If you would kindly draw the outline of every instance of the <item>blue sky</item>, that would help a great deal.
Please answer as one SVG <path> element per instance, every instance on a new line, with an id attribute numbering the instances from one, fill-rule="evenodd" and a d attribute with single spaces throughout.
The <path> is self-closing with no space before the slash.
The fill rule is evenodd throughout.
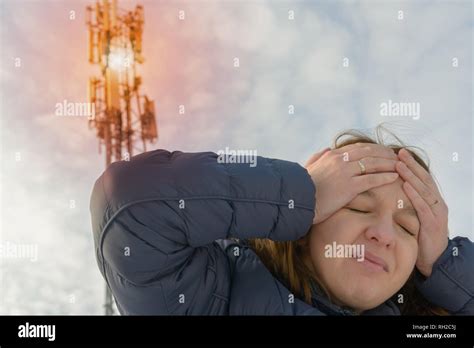
<path id="1" fill-rule="evenodd" d="M 141 1 L 145 9 L 144 53 L 146 62 L 140 69 L 144 78 L 144 91 L 155 100 L 160 137 L 153 147 L 194 152 L 229 148 L 257 150 L 259 155 L 303 163 L 314 152 L 330 144 L 336 133 L 347 128 L 370 129 L 383 122 L 409 145 L 421 146 L 429 155 L 431 166 L 450 209 L 450 235 L 465 235 L 474 241 L 473 208 L 472 34 L 472 2 L 466 1 L 383 1 L 249 1 Z M 59 118 L 54 115 L 54 106 L 65 99 L 75 102 L 86 101 L 86 84 L 89 77 L 99 72 L 87 62 L 87 35 L 83 11 L 90 1 L 23 1 L 1 0 L 0 4 L 1 54 L 1 241 L 38 244 L 38 261 L 0 258 L 0 314 L 102 314 L 103 283 L 94 258 L 89 212 L 89 198 L 93 183 L 103 170 L 104 158 L 97 151 L 97 139 L 84 118 Z M 420 103 L 421 118 L 380 116 L 380 103 L 389 101 Z M 137 1 L 120 1 L 123 7 L 131 9 Z M 179 104 L 186 105 L 186 115 L 178 115 Z M 186 20 L 178 20 L 178 10 L 185 10 Z M 295 105 L 295 114 L 288 115 L 288 105 Z M 71 9 L 78 15 L 74 21 L 69 18 Z M 241 65 L 237 69 L 232 64 L 237 56 Z M 20 68 L 13 66 L 19 56 L 22 63 Z M 294 20 L 287 19 L 289 10 L 294 11 Z M 343 67 L 343 58 L 349 58 L 349 67 Z M 458 67 L 452 67 L 453 58 L 458 58 Z M 453 152 L 458 153 L 459 161 L 453 161 Z M 70 200 L 74 200 L 76 206 L 70 209 Z M 398 19 L 400 9 L 404 20 Z"/>

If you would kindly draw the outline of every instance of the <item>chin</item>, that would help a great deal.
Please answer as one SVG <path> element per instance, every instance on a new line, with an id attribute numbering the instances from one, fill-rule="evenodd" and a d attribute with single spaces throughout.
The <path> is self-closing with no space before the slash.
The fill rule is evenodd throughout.
<path id="1" fill-rule="evenodd" d="M 342 291 L 338 294 L 334 294 L 339 301 L 344 304 L 359 311 L 369 310 L 378 306 L 386 301 L 390 297 L 386 290 L 380 287 L 384 285 L 380 282 L 376 282 L 379 284 L 374 284 L 373 279 L 365 279 L 359 276 L 354 279 L 348 280 L 347 278 L 339 287 Z M 353 286 L 349 286 L 350 283 Z"/>
<path id="2" fill-rule="evenodd" d="M 350 307 L 358 311 L 363 311 L 372 309 L 380 305 L 388 299 L 379 295 L 369 294 L 369 296 L 364 296 L 363 292 L 352 296 L 350 296 L 347 301 L 343 301 Z"/>

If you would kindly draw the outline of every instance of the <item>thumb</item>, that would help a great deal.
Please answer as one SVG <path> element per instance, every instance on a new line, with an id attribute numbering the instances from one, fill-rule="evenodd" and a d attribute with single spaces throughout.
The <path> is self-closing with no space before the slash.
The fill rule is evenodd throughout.
<path id="1" fill-rule="evenodd" d="M 315 162 L 324 155 L 327 151 L 332 150 L 328 147 L 327 147 L 322 150 L 312 155 L 307 161 L 305 165 L 306 168 Z"/>

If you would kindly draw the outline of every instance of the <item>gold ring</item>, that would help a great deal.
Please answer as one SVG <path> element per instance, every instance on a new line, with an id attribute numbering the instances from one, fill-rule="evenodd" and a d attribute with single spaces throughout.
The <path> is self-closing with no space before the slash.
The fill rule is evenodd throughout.
<path id="1" fill-rule="evenodd" d="M 362 162 L 363 161 L 359 160 L 358 163 L 360 167 L 361 171 L 361 175 L 362 175 L 366 174 L 366 168 Z"/>

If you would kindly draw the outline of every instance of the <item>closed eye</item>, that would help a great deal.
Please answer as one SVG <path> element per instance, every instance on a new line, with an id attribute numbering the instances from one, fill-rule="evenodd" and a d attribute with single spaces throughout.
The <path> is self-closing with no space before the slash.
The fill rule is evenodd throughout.
<path id="1" fill-rule="evenodd" d="M 401 225 L 399 225 L 403 230 L 412 236 L 415 236 L 416 234 L 411 232 L 407 229 Z"/>
<path id="2" fill-rule="evenodd" d="M 349 210 L 353 212 L 364 214 L 370 213 L 368 212 L 370 211 L 365 211 L 361 210 L 348 207 L 345 207 Z"/>
<path id="3" fill-rule="evenodd" d="M 344 207 L 347 209 L 352 212 L 360 214 L 366 214 L 370 213 L 370 211 L 366 211 L 349 207 Z M 412 233 L 411 231 L 407 229 L 403 226 L 399 224 L 397 225 L 405 232 L 412 236 L 416 236 L 416 233 Z"/>

